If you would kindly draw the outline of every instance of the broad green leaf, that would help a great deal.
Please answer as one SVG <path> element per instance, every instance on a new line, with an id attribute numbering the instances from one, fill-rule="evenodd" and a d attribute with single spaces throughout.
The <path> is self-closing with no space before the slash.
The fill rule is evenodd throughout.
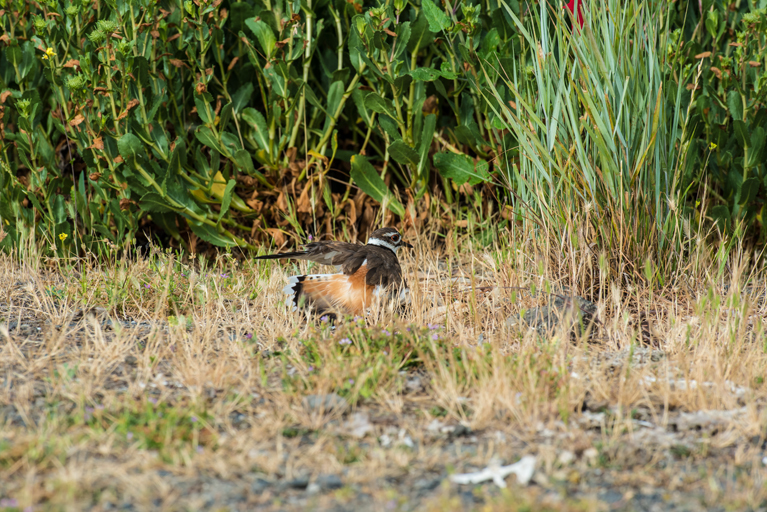
<path id="1" fill-rule="evenodd" d="M 210 226 L 206 224 L 198 225 L 192 222 L 188 222 L 191 229 L 199 238 L 213 245 L 223 247 L 229 247 L 235 245 L 235 242 L 230 238 L 220 233 Z"/>
<path id="2" fill-rule="evenodd" d="M 708 11 L 706 16 L 705 25 L 707 31 L 712 38 L 716 39 L 718 20 L 718 12 L 716 8 L 712 8 L 712 9 Z"/>
<path id="3" fill-rule="evenodd" d="M 248 175 L 252 175 L 256 172 L 250 155 L 246 150 L 240 149 L 235 153 L 234 158 L 235 162 L 240 169 Z"/>
<path id="4" fill-rule="evenodd" d="M 384 131 L 391 139 L 396 140 L 401 139 L 401 135 L 399 131 L 397 123 L 387 115 L 383 114 L 379 116 L 379 123 L 381 127 Z"/>
<path id="5" fill-rule="evenodd" d="M 239 113 L 248 103 L 251 97 L 254 90 L 254 87 L 252 83 L 246 83 L 238 89 L 232 97 L 232 107 L 235 113 Z"/>
<path id="6" fill-rule="evenodd" d="M 54 201 L 53 208 L 53 219 L 56 224 L 60 224 L 66 221 L 67 218 L 65 204 L 65 198 L 61 195 L 57 194 Z"/>
<path id="7" fill-rule="evenodd" d="M 332 153 L 328 165 L 329 169 L 333 162 L 335 158 L 338 148 L 338 130 L 333 130 L 331 138 L 331 147 Z"/>
<path id="8" fill-rule="evenodd" d="M 327 102 L 327 110 L 328 116 L 326 117 L 325 124 L 323 131 L 327 130 L 332 120 L 331 116 L 335 115 L 338 108 L 341 103 L 344 91 L 344 87 L 342 81 L 337 81 L 332 83 L 328 91 Z"/>
<path id="9" fill-rule="evenodd" d="M 257 18 L 250 18 L 245 21 L 246 26 L 255 34 L 264 53 L 267 60 L 270 60 L 276 44 L 276 39 L 272 30 L 264 21 L 255 19 Z"/>
<path id="10" fill-rule="evenodd" d="M 10 45 L 5 48 L 5 54 L 6 58 L 11 65 L 20 66 L 22 58 L 22 49 L 18 46 L 18 42 L 16 40 L 12 40 Z"/>
<path id="11" fill-rule="evenodd" d="M 156 212 L 168 212 L 177 211 L 177 209 L 173 208 L 169 205 L 167 200 L 155 192 L 150 192 L 141 197 L 139 202 L 139 206 L 143 211 Z"/>
<path id="12" fill-rule="evenodd" d="M 127 162 L 133 162 L 137 158 L 144 153 L 144 148 L 140 139 L 131 133 L 127 133 L 118 140 L 118 150 L 123 159 Z"/>
<path id="13" fill-rule="evenodd" d="M 158 111 L 160 107 L 166 102 L 168 98 L 167 94 L 162 93 L 164 94 L 152 95 L 151 107 L 148 109 L 147 114 L 148 121 L 152 122 Z"/>
<path id="14" fill-rule="evenodd" d="M 234 160 L 238 168 L 243 172 L 250 176 L 256 177 L 261 183 L 271 188 L 271 186 L 269 182 L 261 172 L 255 170 L 250 153 L 243 149 L 239 149 L 234 156 Z M 249 207 L 245 206 L 249 211 L 253 211 Z"/>
<path id="15" fill-rule="evenodd" d="M 199 126 L 195 133 L 196 138 L 203 144 L 208 147 L 215 150 L 220 153 L 223 153 L 223 150 L 221 146 L 213 132 L 210 127 L 204 126 Z"/>
<path id="16" fill-rule="evenodd" d="M 727 206 L 723 205 L 716 205 L 711 210 L 711 216 L 715 222 L 719 223 L 721 229 L 725 229 L 730 219 L 730 212 Z"/>
<path id="17" fill-rule="evenodd" d="M 35 56 L 36 51 L 35 48 L 35 43 L 32 41 L 26 41 L 23 46 L 22 59 L 19 69 L 21 76 L 28 79 L 34 79 L 34 72 L 31 76 L 27 76 L 31 70 L 38 68 L 39 62 Z M 54 80 L 57 85 L 61 85 L 60 78 L 55 76 Z"/>
<path id="18" fill-rule="evenodd" d="M 394 160 L 403 165 L 408 165 L 413 167 L 417 167 L 420 159 L 419 155 L 416 151 L 401 140 L 396 140 L 388 148 L 389 153 Z"/>
<path id="19" fill-rule="evenodd" d="M 352 99 L 358 111 L 360 117 L 367 126 L 373 123 L 372 114 L 365 106 L 365 93 L 358 88 L 353 91 L 352 95 Z"/>
<path id="20" fill-rule="evenodd" d="M 482 142 L 480 137 L 474 132 L 470 126 L 465 125 L 461 125 L 456 127 L 455 131 L 456 139 L 463 144 L 470 146 L 474 148 L 479 146 Z M 472 123 L 471 127 L 476 127 L 476 123 Z"/>
<path id="21" fill-rule="evenodd" d="M 233 114 L 232 103 L 230 102 L 223 106 L 220 112 L 219 117 L 219 121 L 217 126 L 219 130 L 226 130 L 227 127 L 231 119 Z"/>
<path id="22" fill-rule="evenodd" d="M 211 117 L 212 111 L 214 109 L 210 109 L 211 113 L 208 112 L 209 105 L 204 98 L 200 97 L 199 95 L 195 95 L 194 98 L 195 105 L 197 109 L 197 113 L 201 121 L 205 124 L 212 124 L 213 120 Z"/>
<path id="23" fill-rule="evenodd" d="M 421 156 L 421 163 L 423 164 L 428 156 L 428 151 L 431 144 L 436 126 L 436 117 L 434 114 L 430 114 L 426 116 L 425 115 L 423 127 L 419 144 L 419 152 Z"/>
<path id="24" fill-rule="evenodd" d="M 224 191 L 222 200 L 221 204 L 221 208 L 218 220 L 219 224 L 223 218 L 228 211 L 232 201 L 233 191 L 236 184 L 235 180 L 229 179 Z"/>
<path id="25" fill-rule="evenodd" d="M 740 188 L 740 197 L 739 204 L 744 205 L 752 202 L 757 196 L 760 186 L 759 178 L 753 177 L 745 180 L 742 184 Z"/>
<path id="26" fill-rule="evenodd" d="M 351 74 L 351 70 L 347 67 L 343 67 L 332 72 L 330 82 L 332 83 L 338 81 L 342 82 L 345 88 L 349 82 L 349 79 Z"/>
<path id="27" fill-rule="evenodd" d="M 745 123 L 741 120 L 734 120 L 732 124 L 733 130 L 736 136 L 740 143 L 744 147 L 749 147 L 751 140 L 751 138 L 748 132 L 748 128 Z"/>
<path id="28" fill-rule="evenodd" d="M 278 34 L 280 31 L 280 25 L 277 20 L 277 15 L 273 12 L 269 10 L 260 8 L 260 4 L 263 2 L 256 2 L 256 9 L 260 9 L 260 12 L 256 13 L 259 18 L 271 28 L 273 34 Z"/>
<path id="29" fill-rule="evenodd" d="M 227 196 L 227 188 L 229 184 L 225 179 L 221 171 L 217 171 L 210 185 L 210 194 L 218 201 L 211 201 L 216 203 L 220 202 L 222 209 Z M 253 210 L 236 194 L 229 194 L 229 204 L 236 210 L 244 212 L 252 212 Z M 195 198 L 204 203 L 210 203 L 203 190 L 197 189 L 191 192 Z"/>
<path id="30" fill-rule="evenodd" d="M 365 98 L 365 105 L 368 109 L 380 114 L 385 114 L 394 119 L 396 119 L 395 108 L 391 101 L 382 97 L 375 92 L 370 92 Z"/>
<path id="31" fill-rule="evenodd" d="M 451 179 L 458 185 L 462 185 L 468 181 L 473 185 L 483 181 L 487 181 L 488 177 L 487 171 L 488 165 L 484 160 L 480 160 L 476 165 L 473 159 L 465 155 L 448 152 L 442 152 L 434 155 L 434 164 L 437 168 L 443 177 Z"/>
<path id="32" fill-rule="evenodd" d="M 404 22 L 399 24 L 397 28 L 397 34 L 395 51 L 393 59 L 394 60 L 398 59 L 402 53 L 406 50 L 408 44 L 411 36 L 411 31 L 410 22 Z"/>
<path id="33" fill-rule="evenodd" d="M 133 74 L 136 79 L 136 85 L 139 87 L 147 87 L 151 86 L 149 71 L 149 61 L 144 57 L 138 56 L 133 59 Z"/>
<path id="34" fill-rule="evenodd" d="M 727 103 L 730 113 L 734 120 L 739 121 L 743 121 L 743 105 L 742 98 L 740 94 L 737 90 L 731 90 L 727 95 Z"/>
<path id="35" fill-rule="evenodd" d="M 229 149 L 230 154 L 235 152 L 241 148 L 239 137 L 233 133 L 226 131 L 221 131 L 220 134 L 221 141 L 224 146 Z"/>
<path id="36" fill-rule="evenodd" d="M 175 239 L 180 239 L 180 234 L 175 220 L 177 216 L 173 213 L 167 212 L 153 212 L 152 217 L 152 221 L 162 228 L 164 231 Z"/>
<path id="37" fill-rule="evenodd" d="M 289 94 L 289 90 L 286 86 L 286 82 L 285 77 L 281 74 L 276 65 L 274 65 L 264 70 L 264 74 L 267 78 L 275 93 L 284 98 L 288 98 Z"/>
<path id="38" fill-rule="evenodd" d="M 450 20 L 443 10 L 432 2 L 431 0 L 422 0 L 422 6 L 423 12 L 428 22 L 430 32 L 438 33 L 449 28 L 451 24 Z"/>
<path id="39" fill-rule="evenodd" d="M 187 164 L 186 145 L 185 141 L 183 139 L 179 138 L 172 153 L 168 170 L 173 174 L 180 174 Z"/>
<path id="40" fill-rule="evenodd" d="M 433 80 L 434 87 L 441 96 L 447 100 L 448 104 L 451 104 L 449 95 L 448 94 L 440 78 Z"/>
<path id="41" fill-rule="evenodd" d="M 428 22 L 422 11 L 416 20 L 411 26 L 411 35 L 407 47 L 408 52 L 416 51 L 426 47 L 431 44 L 434 38 L 434 34 L 429 29 Z"/>
<path id="42" fill-rule="evenodd" d="M 407 96 L 410 84 L 414 81 L 411 76 L 407 74 L 402 74 L 394 80 L 394 88 L 398 97 L 402 97 Z"/>
<path id="43" fill-rule="evenodd" d="M 414 70 L 406 72 L 416 81 L 421 81 L 430 82 L 442 76 L 442 73 L 438 70 L 431 68 L 417 68 Z"/>
<path id="44" fill-rule="evenodd" d="M 496 50 L 501 43 L 501 38 L 496 28 L 493 28 L 483 37 L 481 45 L 483 52 L 487 55 Z"/>
<path id="45" fill-rule="evenodd" d="M 312 87 L 308 87 L 304 85 L 301 91 L 305 93 L 306 99 L 311 105 L 321 110 L 324 115 L 327 115 L 324 106 L 314 92 Z"/>
<path id="46" fill-rule="evenodd" d="M 361 190 L 380 203 L 385 204 L 391 211 L 400 216 L 404 216 L 405 210 L 401 203 L 393 196 L 376 170 L 363 155 L 354 155 L 351 159 L 352 170 L 351 171 L 351 177 Z"/>
<path id="47" fill-rule="evenodd" d="M 235 34 L 243 29 L 243 25 L 246 20 L 255 16 L 258 14 L 254 8 L 249 4 L 245 2 L 236 2 L 231 4 L 230 5 L 230 14 L 228 19 L 226 28 L 232 30 Z"/>
<path id="48" fill-rule="evenodd" d="M 752 130 L 748 152 L 748 162 L 746 163 L 749 168 L 760 164 L 761 154 L 765 141 L 765 130 L 760 126 Z"/>
<path id="49" fill-rule="evenodd" d="M 353 66 L 357 72 L 360 72 L 361 68 L 365 63 L 365 59 L 362 57 L 366 54 L 360 37 L 355 27 L 355 20 L 362 15 L 358 15 L 352 18 L 351 28 L 349 32 L 348 43 L 349 58 Z"/>
<path id="50" fill-rule="evenodd" d="M 260 149 L 269 150 L 269 135 L 266 120 L 261 112 L 249 107 L 243 110 L 242 117 L 247 123 L 254 128 L 256 141 L 259 145 Z"/>

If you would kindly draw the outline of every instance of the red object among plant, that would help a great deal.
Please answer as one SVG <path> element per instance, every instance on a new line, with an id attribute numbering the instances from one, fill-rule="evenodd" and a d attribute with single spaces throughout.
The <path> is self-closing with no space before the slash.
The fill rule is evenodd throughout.
<path id="1" fill-rule="evenodd" d="M 577 20 L 581 28 L 583 27 L 584 23 L 582 8 L 582 4 L 583 0 L 571 0 L 562 8 L 567 8 L 571 13 L 575 14 L 576 7 L 577 5 Z"/>

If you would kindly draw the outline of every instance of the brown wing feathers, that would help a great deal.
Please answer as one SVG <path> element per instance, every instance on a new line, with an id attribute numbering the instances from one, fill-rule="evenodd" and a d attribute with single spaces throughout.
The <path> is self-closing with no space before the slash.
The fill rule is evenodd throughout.
<path id="1" fill-rule="evenodd" d="M 364 245 L 333 241 L 325 242 L 313 242 L 306 245 L 304 251 L 299 251 L 259 256 L 254 259 L 286 259 L 288 258 L 312 261 L 323 264 L 332 265 L 340 265 L 350 256 L 356 254 Z"/>

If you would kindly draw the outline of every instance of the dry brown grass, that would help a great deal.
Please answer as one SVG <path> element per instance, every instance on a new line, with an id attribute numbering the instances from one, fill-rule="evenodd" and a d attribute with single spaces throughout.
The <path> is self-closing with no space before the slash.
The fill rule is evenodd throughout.
<path id="1" fill-rule="evenodd" d="M 514 233 L 499 248 L 477 249 L 470 238 L 453 235 L 436 251 L 431 239 L 416 240 L 416 249 L 402 258 L 415 295 L 411 313 L 399 318 L 390 311 L 377 312 L 369 329 L 350 321 L 334 330 L 288 313 L 279 296 L 291 266 L 222 258 L 208 265 L 155 252 L 144 259 L 103 264 L 40 260 L 32 250 L 22 258 L 0 258 L 0 476 L 0 505 L 59 510 L 105 509 L 121 505 L 142 509 L 262 509 L 461 510 L 484 503 L 488 509 L 606 510 L 603 493 L 611 489 L 623 496 L 613 508 L 656 499 L 707 507 L 756 508 L 765 503 L 764 457 L 767 283 L 763 269 L 748 270 L 744 252 L 733 249 L 722 266 L 702 248 L 688 258 L 694 263 L 665 289 L 649 289 L 634 271 L 616 275 L 568 244 L 540 246 Z M 547 301 L 545 291 L 563 287 L 598 302 L 599 329 L 591 343 L 560 330 L 543 337 L 505 324 L 509 316 Z M 539 457 L 535 484 L 509 492 L 479 485 L 473 495 L 444 478 L 450 473 L 482 468 L 492 461 L 508 464 L 529 453 Z M 291 479 L 339 474 L 343 488 L 317 492 L 284 488 Z M 307 395 L 342 394 L 351 406 L 344 410 L 318 410 L 307 407 Z M 650 333 L 658 347 L 642 345 Z"/>

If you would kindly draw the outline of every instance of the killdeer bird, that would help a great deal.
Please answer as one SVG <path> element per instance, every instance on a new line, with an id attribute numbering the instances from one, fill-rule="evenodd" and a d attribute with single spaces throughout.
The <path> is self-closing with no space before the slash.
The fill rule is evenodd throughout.
<path id="1" fill-rule="evenodd" d="M 288 258 L 311 261 L 336 267 L 341 273 L 292 276 L 283 290 L 295 311 L 304 304 L 318 314 L 341 312 L 362 316 L 375 299 L 397 299 L 405 303 L 409 301 L 409 290 L 403 278 L 397 255 L 399 247 L 411 247 L 395 228 L 385 227 L 372 232 L 366 245 L 334 241 L 322 241 L 310 243 L 301 251 L 259 256 L 254 259 L 284 259 Z"/>

